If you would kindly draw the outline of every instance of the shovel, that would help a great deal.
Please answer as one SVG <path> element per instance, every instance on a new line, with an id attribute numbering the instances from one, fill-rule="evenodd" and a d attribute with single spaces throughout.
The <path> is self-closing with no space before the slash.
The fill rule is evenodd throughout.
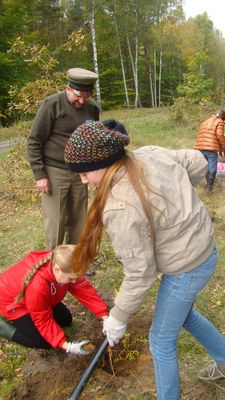
<path id="1" fill-rule="evenodd" d="M 68 400 L 74 400 L 78 399 L 80 395 L 86 384 L 90 378 L 98 362 L 103 355 L 108 345 L 108 341 L 107 337 L 104 337 L 98 348 L 81 376 L 81 377 L 79 381 L 74 388 L 69 397 Z"/>

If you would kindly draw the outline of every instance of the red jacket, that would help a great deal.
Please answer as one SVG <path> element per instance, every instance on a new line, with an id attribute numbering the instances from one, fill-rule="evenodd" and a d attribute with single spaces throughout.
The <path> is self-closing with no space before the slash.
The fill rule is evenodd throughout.
<path id="1" fill-rule="evenodd" d="M 94 289 L 85 276 L 80 277 L 76 282 L 62 285 L 56 282 L 51 266 L 51 261 L 40 267 L 27 287 L 23 298 L 20 303 L 16 303 L 15 299 L 20 292 L 22 284 L 27 273 L 38 261 L 47 255 L 50 251 L 40 251 L 27 254 L 24 259 L 5 271 L 0 276 L 0 312 L 7 320 L 15 320 L 29 313 L 35 325 L 46 341 L 50 343 L 52 347 L 62 347 L 63 343 L 67 340 L 63 330 L 54 320 L 53 315 L 52 308 L 64 298 L 68 291 L 83 304 L 87 308 L 99 318 L 107 314 L 107 306 Z"/>

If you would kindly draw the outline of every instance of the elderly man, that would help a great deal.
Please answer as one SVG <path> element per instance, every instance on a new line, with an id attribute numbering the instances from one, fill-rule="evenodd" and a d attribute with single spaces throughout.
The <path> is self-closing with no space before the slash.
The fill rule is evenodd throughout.
<path id="1" fill-rule="evenodd" d="M 37 189 L 42 193 L 42 206 L 44 219 L 46 243 L 46 249 L 52 249 L 64 242 L 67 244 L 77 242 L 86 216 L 87 204 L 87 186 L 82 184 L 79 175 L 70 171 L 64 161 L 64 148 L 69 137 L 76 128 L 87 120 L 99 120 L 99 106 L 90 98 L 93 92 L 94 84 L 98 78 L 98 75 L 91 71 L 79 68 L 72 68 L 67 71 L 68 85 L 64 91 L 49 96 L 42 101 L 33 122 L 30 135 L 28 139 L 28 158 L 35 177 Z"/>

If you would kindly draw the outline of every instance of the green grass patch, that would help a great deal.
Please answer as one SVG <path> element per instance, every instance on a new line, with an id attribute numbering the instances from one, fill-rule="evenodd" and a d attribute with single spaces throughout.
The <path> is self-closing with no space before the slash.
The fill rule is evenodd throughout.
<path id="1" fill-rule="evenodd" d="M 6 342 L 6 344 L 4 347 L 4 356 L 1 357 L 0 370 L 1 383 L 0 388 L 0 400 L 6 395 L 15 387 L 21 383 L 22 379 L 21 372 L 21 368 L 25 361 L 26 357 L 27 350 L 21 346 L 13 344 L 10 344 Z"/>
<path id="2" fill-rule="evenodd" d="M 41 212 L 39 205 L 27 205 L 11 199 L 9 200 L 5 199 L 1 201 L 2 205 L 1 223 L 0 242 L 1 247 L 0 256 L 0 265 L 2 269 L 20 260 L 27 252 L 44 248 L 44 233 Z"/>

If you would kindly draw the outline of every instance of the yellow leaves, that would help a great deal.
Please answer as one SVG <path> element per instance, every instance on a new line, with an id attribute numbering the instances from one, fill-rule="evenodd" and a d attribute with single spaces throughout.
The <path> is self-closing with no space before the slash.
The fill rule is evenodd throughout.
<path id="1" fill-rule="evenodd" d="M 16 376 L 19 377 L 23 377 L 22 368 L 19 367 L 15 369 Z"/>
<path id="2" fill-rule="evenodd" d="M 224 301 L 225 289 L 222 289 L 221 285 L 217 282 L 216 281 L 215 288 L 213 290 L 214 293 L 212 297 L 212 303 L 213 303 L 211 307 L 214 308 L 221 307 L 224 303 Z"/>
<path id="3" fill-rule="evenodd" d="M 85 32 L 82 30 L 84 29 L 78 29 L 80 30 L 73 31 L 68 37 L 67 41 L 63 46 L 66 50 L 70 52 L 75 48 L 79 48 L 81 52 L 82 51 L 86 51 L 86 47 L 84 43 L 85 37 Z"/>
<path id="4" fill-rule="evenodd" d="M 216 300 L 214 304 L 213 303 L 212 308 L 215 308 L 223 306 L 222 305 L 222 300 Z"/>

